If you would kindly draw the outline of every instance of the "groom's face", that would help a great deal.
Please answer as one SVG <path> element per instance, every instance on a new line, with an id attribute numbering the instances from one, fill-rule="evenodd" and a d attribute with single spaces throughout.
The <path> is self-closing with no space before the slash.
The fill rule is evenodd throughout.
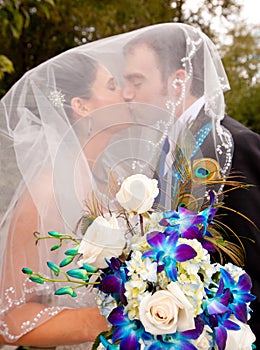
<path id="1" fill-rule="evenodd" d="M 124 99 L 128 102 L 137 102 L 155 105 L 160 107 L 165 108 L 165 103 L 167 99 L 167 83 L 163 83 L 161 73 L 155 52 L 148 46 L 144 44 L 139 44 L 131 49 L 126 55 L 125 70 L 124 74 L 125 78 L 125 86 L 123 92 Z"/>

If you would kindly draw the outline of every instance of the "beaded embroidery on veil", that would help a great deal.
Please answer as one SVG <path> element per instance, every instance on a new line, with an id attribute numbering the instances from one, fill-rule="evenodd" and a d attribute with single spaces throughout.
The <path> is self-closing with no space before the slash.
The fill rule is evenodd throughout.
<path id="1" fill-rule="evenodd" d="M 71 233 L 84 212 L 86 200 L 91 200 L 92 190 L 106 205 L 107 201 L 108 185 L 111 181 L 111 171 L 116 174 L 116 180 L 120 183 L 125 177 L 138 172 L 151 176 L 156 172 L 165 140 L 169 138 L 173 148 L 177 145 L 181 147 L 189 143 L 184 156 L 190 160 L 194 147 L 198 147 L 197 158 L 204 158 L 200 150 L 200 133 L 180 132 L 175 131 L 182 129 L 180 115 L 187 109 L 186 100 L 187 86 L 197 73 L 202 75 L 196 77 L 204 82 L 202 95 L 205 100 L 204 110 L 206 115 L 206 120 L 200 128 L 210 123 L 211 127 L 205 135 L 213 140 L 214 154 L 223 176 L 227 176 L 231 166 L 232 146 L 231 135 L 219 124 L 224 115 L 224 104 L 223 91 L 229 88 L 224 70 L 212 43 L 199 30 L 183 24 L 169 23 L 149 27 L 84 45 L 70 50 L 46 62 L 27 73 L 8 93 L 1 101 L 1 112 L 5 117 L 0 124 L 2 152 L 1 184 L 6 198 L 6 206 L 1 225 L 0 243 L 1 247 L 0 262 L 2 286 L 0 296 L 1 309 L 0 332 L 8 341 L 13 341 L 64 309 L 95 306 L 94 293 L 87 291 L 74 300 L 69 297 L 56 298 L 52 295 L 58 285 L 33 285 L 18 273 L 25 266 L 30 266 L 36 270 L 48 273 L 44 261 L 51 255 L 52 262 L 59 262 L 63 253 L 62 248 L 58 253 L 50 252 L 50 243 L 45 241 L 36 247 L 31 230 L 24 238 L 16 235 L 15 225 L 28 202 L 32 203 L 30 213 L 36 212 L 34 228 L 44 234 L 51 230 Z M 71 100 L 75 95 L 89 100 L 91 96 L 91 87 L 83 93 L 77 91 L 81 82 L 86 88 L 85 79 L 95 75 L 96 64 L 103 65 L 118 80 L 121 87 L 125 85 L 124 71 L 126 60 L 126 48 L 128 43 L 139 40 L 139 36 L 149 37 L 150 31 L 152 36 L 157 32 L 159 37 L 168 33 L 167 39 L 169 44 L 174 46 L 180 31 L 185 38 L 186 48 L 180 59 L 181 67 L 187 73 L 184 80 L 172 80 L 169 89 L 173 90 L 180 85 L 182 90 L 177 99 L 171 91 L 166 97 L 163 105 L 159 106 L 152 102 L 140 103 L 134 101 L 129 103 L 117 102 L 108 106 L 104 106 L 78 120 L 72 120 Z M 31 301 L 37 301 L 42 307 L 39 312 L 31 311 L 27 315 L 21 314 L 12 326 L 5 323 L 5 314 Z M 89 165 L 84 149 L 88 152 L 93 145 L 93 138 L 103 134 L 107 141 L 103 149 L 94 143 L 97 148 L 94 163 Z M 204 55 L 204 61 L 210 62 L 202 73 L 197 72 L 194 59 L 199 52 Z M 167 172 L 166 192 L 172 194 L 172 173 Z M 58 347 L 58 349 L 86 349 L 86 344 L 82 345 Z M 171 201 L 165 201 L 159 205 L 171 209 Z M 113 207 L 113 192 L 108 195 L 110 201 L 109 208 Z M 17 174 L 14 179 L 9 177 L 10 166 L 13 174 Z M 68 78 L 66 72 L 71 72 L 73 79 Z M 170 51 L 162 52 L 166 57 Z M 224 188 L 218 188 L 219 194 Z M 12 240 L 14 246 L 9 245 Z M 23 245 L 23 251 L 19 250 Z"/>

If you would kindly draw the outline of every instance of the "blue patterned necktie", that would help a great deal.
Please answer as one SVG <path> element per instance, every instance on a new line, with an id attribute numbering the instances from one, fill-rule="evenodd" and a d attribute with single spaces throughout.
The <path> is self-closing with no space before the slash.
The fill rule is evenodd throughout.
<path id="1" fill-rule="evenodd" d="M 158 206 L 159 202 L 161 206 L 165 204 L 165 199 L 166 195 L 165 191 L 166 189 L 166 180 L 165 167 L 167 154 L 168 154 L 170 149 L 170 145 L 168 137 L 166 137 L 163 145 L 157 168 L 158 184 L 160 191 L 160 192 L 156 199 L 155 198 L 155 202 Z"/>

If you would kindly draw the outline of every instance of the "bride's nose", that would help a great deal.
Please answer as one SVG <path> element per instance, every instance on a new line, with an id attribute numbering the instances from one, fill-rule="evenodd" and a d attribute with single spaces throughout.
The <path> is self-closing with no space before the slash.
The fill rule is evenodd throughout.
<path id="1" fill-rule="evenodd" d="M 130 102 L 134 100 L 135 96 L 135 94 L 134 90 L 130 87 L 126 85 L 123 89 L 123 97 L 126 102 Z"/>

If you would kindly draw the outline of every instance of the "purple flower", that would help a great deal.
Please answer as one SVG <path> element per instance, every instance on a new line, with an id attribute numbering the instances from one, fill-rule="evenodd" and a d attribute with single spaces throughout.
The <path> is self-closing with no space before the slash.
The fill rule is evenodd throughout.
<path id="1" fill-rule="evenodd" d="M 202 316 L 205 322 L 213 329 L 215 340 L 218 346 L 219 350 L 224 350 L 225 348 L 227 336 L 227 330 L 239 330 L 241 326 L 229 319 L 232 314 L 240 321 L 246 323 L 247 321 L 247 312 L 248 314 L 247 304 L 256 298 L 250 292 L 252 285 L 250 277 L 245 273 L 239 277 L 238 282 L 233 279 L 229 272 L 222 268 L 220 270 L 220 277 L 219 286 L 217 292 L 215 293 L 210 290 L 206 290 L 208 296 L 208 300 L 204 302 L 204 306 L 203 307 L 204 311 Z"/>
<path id="2" fill-rule="evenodd" d="M 209 298 L 207 302 L 207 311 L 210 315 L 219 314 L 223 314 L 229 311 L 233 313 L 238 320 L 245 323 L 247 322 L 247 312 L 248 314 L 247 304 L 255 299 L 255 296 L 250 293 L 252 286 L 251 280 L 249 276 L 245 273 L 239 277 L 238 282 L 233 279 L 229 272 L 222 268 L 221 267 L 220 272 L 221 276 L 218 289 L 215 294 L 208 290 L 207 291 Z"/>
<path id="3" fill-rule="evenodd" d="M 203 227 L 199 229 L 199 228 L 195 226 L 192 230 L 187 230 L 183 235 L 182 233 L 182 238 L 191 239 L 195 239 L 199 241 L 204 249 L 211 253 L 214 253 L 216 249 L 215 248 L 213 244 L 206 239 L 205 238 L 205 237 L 209 237 L 211 238 L 213 237 L 210 232 L 204 230 L 204 227 Z"/>
<path id="4" fill-rule="evenodd" d="M 106 262 L 109 266 L 109 268 L 103 270 L 104 272 L 102 276 L 101 275 L 101 280 L 99 285 L 98 288 L 103 292 L 107 294 L 111 294 L 117 302 L 121 301 L 125 306 L 126 302 L 126 299 L 124 295 L 125 291 L 125 286 L 124 288 L 125 283 L 127 280 L 127 267 L 123 266 L 120 260 L 116 258 L 111 258 L 111 260 Z"/>
<path id="5" fill-rule="evenodd" d="M 252 283 L 249 274 L 245 273 L 239 277 L 238 282 L 233 279 L 229 272 L 222 268 L 220 269 L 221 275 L 221 279 L 224 285 L 224 288 L 228 288 L 231 294 L 229 301 L 229 306 L 238 320 L 245 323 L 247 322 L 247 312 L 248 314 L 247 304 L 255 299 L 255 296 L 250 293 L 252 287 Z"/>
<path id="6" fill-rule="evenodd" d="M 193 258 L 197 255 L 196 251 L 190 246 L 186 244 L 178 244 L 179 237 L 177 233 L 173 233 L 172 235 L 167 235 L 164 233 L 155 231 L 148 234 L 146 239 L 152 249 L 144 253 L 142 257 L 147 257 L 151 258 L 156 261 L 159 267 L 159 271 L 164 268 L 168 276 L 171 280 L 176 281 L 177 279 L 177 271 L 176 262 L 183 262 L 189 260 Z"/>
<path id="7" fill-rule="evenodd" d="M 207 231 L 208 226 L 212 221 L 215 215 L 217 209 L 212 207 L 214 200 L 214 196 L 213 192 L 210 192 L 210 206 L 204 210 L 199 213 L 195 213 L 183 207 L 179 207 L 177 211 L 167 211 L 163 213 L 164 218 L 160 221 L 160 225 L 164 226 L 166 227 L 164 233 L 170 235 L 175 233 L 179 233 L 182 238 L 191 239 L 196 239 L 201 242 L 202 246 L 210 252 L 215 252 L 215 246 L 204 238 L 213 236 Z"/>
<path id="8" fill-rule="evenodd" d="M 144 330 L 144 328 L 139 320 L 130 320 L 127 314 L 124 313 L 124 306 L 120 306 L 114 309 L 113 309 L 108 318 L 108 321 L 115 327 L 114 331 L 112 335 L 112 339 L 113 343 L 120 341 L 120 350 L 138 350 L 142 347 L 139 342 L 139 339 L 147 340 L 152 338 L 152 336 Z"/>
<path id="9" fill-rule="evenodd" d="M 214 341 L 217 345 L 219 350 L 224 350 L 226 345 L 227 335 L 227 330 L 239 330 L 240 326 L 236 323 L 230 320 L 231 312 L 229 311 L 227 312 L 222 314 L 209 316 L 208 319 L 208 324 L 211 328 L 213 331 L 213 339 Z"/>
<path id="10" fill-rule="evenodd" d="M 204 216 L 193 212 L 183 207 L 179 207 L 178 212 L 176 211 L 168 211 L 163 213 L 164 218 L 161 220 L 159 224 L 167 227 L 167 234 L 170 231 L 178 232 L 182 235 L 186 233 L 188 231 L 193 231 L 194 227 L 199 224 L 203 223 L 205 220 Z"/>
<path id="11" fill-rule="evenodd" d="M 169 335 L 157 336 L 157 340 L 145 347 L 145 350 L 151 350 L 166 349 L 173 350 L 171 349 L 186 350 L 196 350 L 196 347 L 192 344 L 190 343 L 189 338 L 183 333 L 176 332 L 176 333 Z"/>

